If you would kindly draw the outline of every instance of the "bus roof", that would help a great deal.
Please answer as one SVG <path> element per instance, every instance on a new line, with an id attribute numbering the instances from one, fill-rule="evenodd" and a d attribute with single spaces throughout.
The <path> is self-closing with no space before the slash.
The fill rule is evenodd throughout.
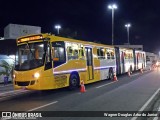
<path id="1" fill-rule="evenodd" d="M 91 42 L 83 40 L 81 40 L 70 38 L 64 37 L 56 36 L 52 34 L 47 33 L 43 33 L 41 34 L 33 34 L 20 37 L 17 39 L 17 44 L 18 42 L 18 40 L 30 37 L 37 36 L 42 36 L 44 38 L 51 38 L 51 42 L 54 41 L 64 41 L 69 42 L 80 43 L 87 46 L 87 45 L 90 46 L 105 47 L 111 47 L 109 48 L 117 47 L 112 45 L 107 45 L 99 43 Z M 133 50 L 131 48 L 119 47 L 120 49 L 131 50 Z"/>
<path id="2" fill-rule="evenodd" d="M 42 36 L 44 38 L 48 38 L 46 37 L 51 38 L 51 41 L 64 41 L 71 42 L 80 43 L 84 45 L 94 46 L 103 47 L 112 47 L 110 48 L 115 47 L 111 45 L 107 45 L 98 43 L 92 42 L 81 40 L 70 38 L 62 37 L 53 35 L 51 34 L 45 33 L 43 34 L 33 34 L 20 37 L 17 39 L 17 44 L 18 42 L 18 40 L 30 37 L 37 36 Z"/>

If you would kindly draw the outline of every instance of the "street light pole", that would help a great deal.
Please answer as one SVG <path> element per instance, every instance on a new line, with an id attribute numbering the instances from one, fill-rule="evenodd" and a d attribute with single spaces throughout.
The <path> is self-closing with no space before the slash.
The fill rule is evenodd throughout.
<path id="1" fill-rule="evenodd" d="M 61 29 L 61 26 L 59 25 L 55 25 L 55 29 L 57 29 L 57 34 L 59 34 L 59 29 Z"/>
<path id="2" fill-rule="evenodd" d="M 127 29 L 127 34 L 128 42 L 128 46 L 130 44 L 129 37 L 129 29 L 131 26 L 131 24 L 126 24 L 125 26 Z"/>
<path id="3" fill-rule="evenodd" d="M 114 45 L 114 9 L 112 9 L 112 45 Z"/>
<path id="4" fill-rule="evenodd" d="M 114 10 L 117 9 L 117 5 L 113 4 L 111 5 L 109 5 L 108 8 L 112 10 L 112 45 L 114 45 Z"/>

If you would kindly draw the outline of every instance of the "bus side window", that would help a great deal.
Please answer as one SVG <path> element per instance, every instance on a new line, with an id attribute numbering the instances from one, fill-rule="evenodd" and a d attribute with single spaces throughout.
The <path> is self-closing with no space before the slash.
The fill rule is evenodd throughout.
<path id="1" fill-rule="evenodd" d="M 80 58 L 79 57 L 79 55 L 78 44 L 74 43 L 67 43 L 67 52 L 68 60 L 72 60 Z"/>
<path id="2" fill-rule="evenodd" d="M 110 59 L 110 54 L 111 53 L 107 52 L 107 59 Z"/>
<path id="3" fill-rule="evenodd" d="M 127 53 L 128 59 L 130 59 L 130 53 Z"/>
<path id="4" fill-rule="evenodd" d="M 101 49 L 97 48 L 97 52 L 98 60 L 100 55 L 100 50 Z"/>
<path id="5" fill-rule="evenodd" d="M 101 55 L 101 59 L 105 59 L 105 53 L 103 52 L 105 52 L 103 48 L 101 48 L 100 51 Z"/>
<path id="6" fill-rule="evenodd" d="M 126 56 L 127 56 L 127 59 L 130 59 L 130 54 L 128 52 Z"/>
<path id="7" fill-rule="evenodd" d="M 111 55 L 112 59 L 116 59 L 115 58 L 114 52 L 111 52 Z"/>
<path id="8" fill-rule="evenodd" d="M 84 49 L 82 47 L 81 51 L 81 55 L 84 56 Z"/>
<path id="9" fill-rule="evenodd" d="M 73 52 L 72 48 L 70 46 L 69 48 L 69 53 L 68 51 L 69 56 L 72 56 Z"/>
<path id="10" fill-rule="evenodd" d="M 72 57 L 73 51 L 71 47 L 69 47 L 68 46 L 67 51 L 68 60 L 72 59 Z"/>
<path id="11" fill-rule="evenodd" d="M 132 59 L 132 53 L 130 53 L 130 59 Z"/>
<path id="12" fill-rule="evenodd" d="M 128 59 L 127 53 L 125 51 L 124 53 L 124 58 L 127 59 Z"/>
<path id="13" fill-rule="evenodd" d="M 98 59 L 105 59 L 104 49 L 102 48 L 97 48 L 97 53 Z"/>
<path id="14" fill-rule="evenodd" d="M 80 47 L 79 52 L 79 57 L 80 59 L 84 59 L 84 54 L 83 47 Z"/>
<path id="15" fill-rule="evenodd" d="M 73 57 L 74 55 L 73 59 L 78 59 L 78 50 L 76 48 L 74 51 Z"/>

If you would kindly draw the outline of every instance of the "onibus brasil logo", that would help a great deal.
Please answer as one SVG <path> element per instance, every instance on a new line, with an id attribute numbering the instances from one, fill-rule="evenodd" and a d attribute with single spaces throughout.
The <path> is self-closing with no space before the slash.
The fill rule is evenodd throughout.
<path id="1" fill-rule="evenodd" d="M 1 120 L 14 119 L 18 119 L 16 120 L 23 119 L 34 119 L 41 118 L 42 117 L 41 113 L 37 112 L 38 113 L 34 112 L 30 113 L 32 112 L 26 113 L 22 112 L 24 113 L 20 112 L 2 112 L 2 116 Z"/>

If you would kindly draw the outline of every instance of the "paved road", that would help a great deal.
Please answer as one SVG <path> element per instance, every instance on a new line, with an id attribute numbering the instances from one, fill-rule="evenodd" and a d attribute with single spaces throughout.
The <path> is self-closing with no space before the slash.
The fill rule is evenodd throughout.
<path id="1" fill-rule="evenodd" d="M 136 72 L 133 76 L 129 77 L 125 75 L 121 76 L 118 78 L 119 82 L 115 82 L 108 80 L 103 81 L 91 84 L 86 86 L 87 92 L 85 93 L 80 93 L 79 90 L 71 91 L 66 90 L 68 89 L 63 89 L 47 91 L 35 91 L 27 92 L 27 93 L 6 98 L 5 100 L 1 100 L 0 105 L 0 111 L 96 111 L 138 111 L 156 91 L 156 90 L 160 88 L 160 71 L 155 71 L 151 72 L 146 72 L 142 74 Z M 83 117 L 76 118 L 72 117 L 73 118 L 54 117 L 54 120 L 76 120 L 96 120 L 98 119 L 109 120 L 112 118 L 104 117 L 99 118 L 95 117 L 87 117 L 83 118 Z M 111 119 L 115 120 L 127 120 L 132 118 L 115 118 L 117 117 Z M 53 120 L 53 118 L 46 118 L 49 119 Z M 95 114 L 93 113 L 91 112 L 91 114 Z M 42 120 L 44 119 L 43 117 Z"/>

